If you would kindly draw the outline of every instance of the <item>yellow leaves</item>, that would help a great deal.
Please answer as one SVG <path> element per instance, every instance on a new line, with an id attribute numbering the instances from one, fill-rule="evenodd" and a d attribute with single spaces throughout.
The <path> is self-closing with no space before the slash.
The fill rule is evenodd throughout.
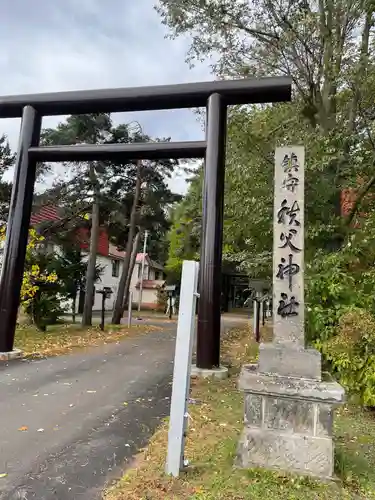
<path id="1" fill-rule="evenodd" d="M 47 274 L 46 281 L 49 282 L 56 282 L 58 279 L 57 273 L 53 272 L 48 275 Z"/>
<path id="2" fill-rule="evenodd" d="M 41 272 L 39 265 L 33 264 L 30 269 L 24 272 L 23 280 L 21 290 L 21 301 L 24 306 L 27 306 L 29 302 L 36 294 L 39 288 L 35 283 L 36 281 L 40 282 L 51 283 L 57 282 L 58 278 L 57 274 L 55 272 L 49 273 Z M 28 237 L 28 242 L 26 254 L 26 260 L 31 258 L 35 249 L 46 239 L 37 233 L 35 229 L 31 228 L 30 227 Z M 5 241 L 6 231 L 6 227 L 2 226 L 0 229 L 0 242 Z"/>
<path id="3" fill-rule="evenodd" d="M 19 431 L 23 432 L 28 431 L 28 427 L 27 426 L 23 426 L 19 428 L 18 431 Z"/>
<path id="4" fill-rule="evenodd" d="M 30 272 L 31 276 L 38 276 L 40 272 L 40 269 L 38 265 L 34 264 L 33 266 L 32 264 L 31 270 Z"/>

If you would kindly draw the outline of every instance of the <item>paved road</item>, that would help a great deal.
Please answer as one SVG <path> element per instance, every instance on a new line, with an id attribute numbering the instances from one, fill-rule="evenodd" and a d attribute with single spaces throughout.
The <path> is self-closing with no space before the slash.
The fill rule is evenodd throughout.
<path id="1" fill-rule="evenodd" d="M 93 500 L 99 498 L 104 485 L 114 477 L 118 476 L 123 467 L 146 442 L 160 421 L 168 412 L 171 384 L 176 324 L 164 324 L 163 331 L 65 356 L 41 360 L 13 362 L 8 365 L 0 365 L 0 475 L 6 473 L 6 477 L 0 479 L 0 500 L 26 499 L 51 500 Z M 226 328 L 233 325 L 233 320 L 225 320 Z"/>

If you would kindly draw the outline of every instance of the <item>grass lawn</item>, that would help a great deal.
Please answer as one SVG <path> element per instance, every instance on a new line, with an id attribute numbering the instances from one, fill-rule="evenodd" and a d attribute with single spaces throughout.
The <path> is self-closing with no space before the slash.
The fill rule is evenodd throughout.
<path id="1" fill-rule="evenodd" d="M 134 468 L 128 471 L 119 483 L 105 493 L 106 500 L 162 500 L 166 499 L 215 500 L 251 500 L 368 499 L 375 498 L 375 414 L 350 406 L 341 408 L 337 413 L 335 427 L 337 482 L 323 483 L 308 478 L 254 469 L 248 470 L 233 469 L 233 464 L 237 444 L 243 425 L 243 396 L 236 387 L 240 365 L 256 356 L 256 345 L 250 340 L 250 332 L 245 330 L 235 330 L 223 346 L 223 358 L 230 367 L 230 378 L 225 381 L 193 380 L 191 394 L 197 404 L 189 404 L 190 424 L 186 446 L 186 457 L 192 466 L 177 479 L 166 477 L 164 471 L 167 443 L 167 422 L 158 430 L 147 447 L 135 460 Z"/>
<path id="2" fill-rule="evenodd" d="M 105 330 L 101 331 L 98 325 L 86 328 L 81 327 L 79 324 L 48 325 L 47 332 L 42 332 L 31 326 L 21 326 L 16 330 L 15 347 L 22 350 L 26 356 L 31 357 L 52 356 L 64 354 L 71 352 L 76 349 L 105 344 L 119 341 L 128 336 L 145 334 L 161 329 L 157 327 L 149 325 L 138 325 L 128 328 L 124 325 L 105 325 Z"/>

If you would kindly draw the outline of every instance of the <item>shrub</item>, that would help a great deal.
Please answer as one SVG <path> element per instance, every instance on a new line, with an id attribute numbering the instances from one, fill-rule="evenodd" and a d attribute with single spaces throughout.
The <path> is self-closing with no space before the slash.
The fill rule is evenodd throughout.
<path id="1" fill-rule="evenodd" d="M 326 255 L 318 255 L 312 264 L 307 265 L 306 308 L 306 335 L 308 343 L 314 344 L 316 348 L 320 349 L 321 343 L 326 341 L 335 335 L 335 331 L 338 325 L 341 316 L 347 307 L 356 302 L 356 297 L 354 292 L 355 286 L 355 278 L 347 272 L 346 265 L 346 256 L 340 253 L 334 253 Z"/>
<path id="2" fill-rule="evenodd" d="M 375 406 L 375 316 L 363 309 L 357 308 L 353 308 L 342 315 L 335 336 L 328 341 L 322 344 L 321 349 L 325 359 L 329 361 L 331 365 L 332 371 L 337 377 L 342 385 L 347 389 L 350 394 L 356 397 L 360 403 L 366 406 Z"/>
<path id="3" fill-rule="evenodd" d="M 317 253 L 314 260 L 307 267 L 306 294 L 306 327 L 307 341 L 322 353 L 324 362 L 344 387 L 363 404 L 367 406 L 375 406 L 375 266 L 375 247 L 374 242 L 365 231 L 358 231 L 349 238 L 346 246 L 337 251 L 329 254 Z"/>

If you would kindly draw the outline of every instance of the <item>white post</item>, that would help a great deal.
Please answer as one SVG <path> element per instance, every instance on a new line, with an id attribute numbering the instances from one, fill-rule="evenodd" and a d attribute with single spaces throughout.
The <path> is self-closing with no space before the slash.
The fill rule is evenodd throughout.
<path id="1" fill-rule="evenodd" d="M 132 323 L 132 309 L 133 295 L 133 291 L 129 292 L 128 309 L 128 328 L 130 328 Z"/>
<path id="2" fill-rule="evenodd" d="M 138 311 L 142 310 L 141 309 L 142 300 L 143 286 L 143 280 L 145 263 L 145 259 L 147 247 L 148 230 L 145 230 L 144 237 L 143 255 L 142 260 L 141 271 L 141 275 L 139 292 Z"/>
<path id="3" fill-rule="evenodd" d="M 199 263 L 192 261 L 183 261 L 181 288 L 174 365 L 171 406 L 168 440 L 168 448 L 166 466 L 166 473 L 177 477 L 184 466 L 184 450 L 185 434 L 187 427 L 187 420 L 188 416 L 187 411 L 190 387 L 191 366 L 191 362 L 195 331 L 195 312 L 196 304 Z"/>

